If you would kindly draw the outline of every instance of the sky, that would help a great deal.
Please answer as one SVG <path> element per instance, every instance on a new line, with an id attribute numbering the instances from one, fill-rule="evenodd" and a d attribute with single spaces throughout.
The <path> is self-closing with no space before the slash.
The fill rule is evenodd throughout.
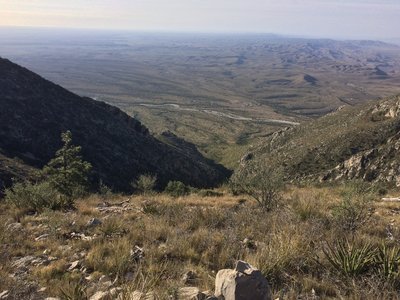
<path id="1" fill-rule="evenodd" d="M 314 37 L 341 38 L 356 38 L 383 39 L 400 38 L 400 0 L 0 0 L 0 26 L 58 27 L 71 28 L 120 29 L 142 31 L 223 32 L 245 32 L 268 33 Z"/>

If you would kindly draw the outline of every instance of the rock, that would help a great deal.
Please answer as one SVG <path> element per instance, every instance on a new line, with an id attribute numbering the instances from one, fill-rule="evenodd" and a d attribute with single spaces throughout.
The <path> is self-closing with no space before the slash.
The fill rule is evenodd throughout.
<path id="1" fill-rule="evenodd" d="M 111 296 L 109 291 L 103 292 L 104 291 L 99 291 L 97 292 L 88 299 L 91 300 L 106 300 L 110 299 L 110 295 Z"/>
<path id="2" fill-rule="evenodd" d="M 39 241 L 47 239 L 50 235 L 51 234 L 43 234 L 35 238 L 35 241 Z"/>
<path id="3" fill-rule="evenodd" d="M 144 253 L 143 249 L 136 245 L 135 246 L 130 252 L 131 260 L 135 262 L 138 262 L 143 259 L 144 255 Z"/>
<path id="4" fill-rule="evenodd" d="M 0 293 L 0 299 L 7 299 L 9 295 L 9 291 L 7 290 L 6 290 Z"/>
<path id="5" fill-rule="evenodd" d="M 79 267 L 80 263 L 80 261 L 78 260 L 73 262 L 69 265 L 69 266 L 67 270 L 69 271 L 73 271 L 75 269 Z"/>
<path id="6" fill-rule="evenodd" d="M 259 270 L 247 263 L 242 261 L 238 261 L 234 270 L 226 269 L 221 270 L 217 273 L 215 285 L 215 297 L 224 297 L 225 300 L 245 300 L 249 299 L 256 300 L 271 300 L 271 292 L 268 283 Z"/>
<path id="7" fill-rule="evenodd" d="M 200 291 L 197 287 L 185 287 L 179 289 L 179 299 L 182 300 L 204 300 L 206 299 L 206 295 L 201 292 Z"/>
<path id="8" fill-rule="evenodd" d="M 91 219 L 90 219 L 86 225 L 88 227 L 94 227 L 102 224 L 102 221 L 98 219 L 94 218 L 93 218 Z"/>
<path id="9" fill-rule="evenodd" d="M 23 227 L 21 223 L 12 223 L 7 225 L 6 229 L 11 232 L 15 232 L 22 231 L 23 229 Z"/>
<path id="10" fill-rule="evenodd" d="M 119 300 L 154 300 L 156 299 L 153 293 L 151 292 L 147 293 L 143 293 L 139 291 L 135 291 L 130 294 L 130 295 L 123 297 L 119 296 L 118 299 Z"/>
<path id="11" fill-rule="evenodd" d="M 197 276 L 196 275 L 193 271 L 189 271 L 187 272 L 182 276 L 182 280 L 183 284 L 187 285 L 194 284 L 196 280 Z"/>

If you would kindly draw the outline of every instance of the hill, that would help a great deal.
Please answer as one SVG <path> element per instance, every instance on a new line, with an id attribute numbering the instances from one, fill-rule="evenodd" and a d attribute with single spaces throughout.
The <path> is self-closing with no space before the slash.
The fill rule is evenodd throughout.
<path id="1" fill-rule="evenodd" d="M 309 178 L 322 181 L 344 179 L 363 179 L 369 181 L 385 181 L 400 184 L 400 158 L 399 151 L 400 145 L 399 141 L 400 133 L 400 96 L 395 96 L 360 106 L 352 107 L 344 107 L 336 112 L 332 113 L 313 121 L 308 122 L 294 128 L 287 128 L 270 135 L 242 159 L 241 168 L 247 168 L 251 162 L 258 161 L 272 165 L 284 166 L 286 176 L 293 180 Z"/>
<path id="2" fill-rule="evenodd" d="M 164 143 L 152 136 L 146 127 L 117 108 L 102 102 L 78 96 L 42 78 L 38 75 L 7 60 L 0 58 L 0 170 L 2 185 L 9 185 L 11 176 L 25 177 L 32 168 L 40 168 L 50 160 L 61 145 L 60 134 L 67 130 L 72 130 L 74 143 L 82 146 L 83 158 L 93 164 L 95 180 L 102 179 L 104 183 L 118 190 L 127 190 L 131 181 L 141 174 L 149 173 L 158 175 L 159 185 L 164 185 L 170 180 L 178 180 L 197 187 L 213 186 L 224 180 L 229 173 L 225 168 L 203 157 L 195 147 L 180 147 L 183 142 L 174 145 Z"/>

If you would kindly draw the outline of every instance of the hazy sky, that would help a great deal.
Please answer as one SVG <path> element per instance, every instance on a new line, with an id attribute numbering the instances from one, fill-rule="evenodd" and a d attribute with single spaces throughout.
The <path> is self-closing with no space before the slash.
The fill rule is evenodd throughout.
<path id="1" fill-rule="evenodd" d="M 395 37 L 400 37 L 400 0 L 0 0 L 0 26 L 32 26 L 121 29 L 146 30 L 220 32 L 257 32 L 344 38 L 372 38 L 385 39 Z"/>

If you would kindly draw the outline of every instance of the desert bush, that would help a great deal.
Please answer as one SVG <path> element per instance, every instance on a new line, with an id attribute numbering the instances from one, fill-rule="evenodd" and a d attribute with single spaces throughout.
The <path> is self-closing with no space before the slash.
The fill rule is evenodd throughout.
<path id="1" fill-rule="evenodd" d="M 190 192 L 190 188 L 183 183 L 179 181 L 170 181 L 167 185 L 165 189 L 165 192 L 173 197 L 178 197 L 188 195 Z"/>
<path id="2" fill-rule="evenodd" d="M 378 269 L 379 274 L 386 280 L 393 280 L 399 278 L 400 254 L 400 248 L 396 246 L 390 247 L 384 243 L 378 248 L 376 256 L 376 261 Z"/>
<path id="3" fill-rule="evenodd" d="M 368 270 L 374 265 L 376 254 L 376 249 L 368 243 L 358 243 L 350 242 L 346 239 L 340 240 L 334 245 L 327 243 L 325 248 L 322 249 L 330 265 L 337 271 L 343 275 L 349 277 L 354 277 L 366 272 Z"/>
<path id="4" fill-rule="evenodd" d="M 36 211 L 38 212 L 44 209 L 59 209 L 64 208 L 69 206 L 69 202 L 56 191 L 53 189 L 52 185 L 48 182 L 37 183 L 37 184 L 26 182 L 16 182 L 12 187 L 5 190 L 5 201 L 18 208 L 28 210 Z"/>
<path id="5" fill-rule="evenodd" d="M 284 186 L 284 182 L 283 171 L 276 169 L 274 170 L 265 163 L 261 162 L 248 164 L 247 167 L 235 172 L 230 181 L 232 191 L 236 194 L 240 193 L 244 193 L 256 200 L 260 207 L 268 211 L 270 211 L 277 207 L 281 197 L 281 192 Z"/>
<path id="6" fill-rule="evenodd" d="M 112 189 L 108 186 L 101 180 L 100 179 L 98 192 L 100 197 L 104 199 L 109 198 L 112 194 Z"/>
<path id="7" fill-rule="evenodd" d="M 354 233 L 356 231 L 366 223 L 367 223 L 370 218 L 372 214 L 372 207 L 369 199 L 362 198 L 359 196 L 354 196 L 350 195 L 345 195 L 341 202 L 333 208 L 333 216 L 339 228 L 341 228 L 346 231 Z"/>
<path id="8" fill-rule="evenodd" d="M 132 187 L 136 190 L 143 194 L 150 194 L 154 192 L 154 189 L 156 185 L 157 179 L 158 178 L 154 175 L 150 175 L 148 174 L 146 175 L 140 175 L 139 178 L 132 183 Z"/>

